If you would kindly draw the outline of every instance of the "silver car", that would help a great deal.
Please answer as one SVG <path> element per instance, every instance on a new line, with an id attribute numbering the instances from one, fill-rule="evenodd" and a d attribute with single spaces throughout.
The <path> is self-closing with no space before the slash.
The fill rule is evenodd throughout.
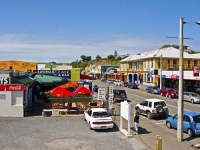
<path id="1" fill-rule="evenodd" d="M 200 96 L 198 94 L 191 92 L 184 92 L 183 94 L 185 102 L 186 101 L 190 101 L 192 103 L 200 103 Z"/>

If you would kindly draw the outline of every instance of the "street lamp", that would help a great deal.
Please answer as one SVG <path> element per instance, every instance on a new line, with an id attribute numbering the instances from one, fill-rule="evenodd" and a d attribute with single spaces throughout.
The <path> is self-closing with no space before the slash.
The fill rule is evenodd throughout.
<path id="1" fill-rule="evenodd" d="M 179 67 L 179 90 L 178 94 L 179 92 L 178 107 L 178 118 L 177 135 L 177 140 L 181 142 L 183 141 L 183 39 L 190 39 L 188 38 L 183 38 L 183 24 L 194 23 L 198 24 L 199 25 L 200 25 L 200 21 L 196 22 L 184 22 L 182 17 L 181 19 L 180 17 L 180 38 L 179 36 L 180 43 L 179 50 L 180 50 Z"/>

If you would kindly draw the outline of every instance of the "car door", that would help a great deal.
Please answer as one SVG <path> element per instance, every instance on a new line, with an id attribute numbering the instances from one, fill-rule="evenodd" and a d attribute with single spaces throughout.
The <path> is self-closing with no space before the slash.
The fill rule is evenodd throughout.
<path id="1" fill-rule="evenodd" d="M 184 115 L 183 118 L 183 131 L 187 132 L 187 129 L 191 128 L 190 127 L 191 121 L 189 116 L 188 115 Z"/>
<path id="2" fill-rule="evenodd" d="M 88 123 L 90 122 L 90 119 L 92 112 L 91 108 L 90 110 L 89 108 L 85 114 L 85 118 Z"/>
<path id="3" fill-rule="evenodd" d="M 177 113 L 172 119 L 171 122 L 171 126 L 175 128 L 177 128 L 178 117 Z"/>
<path id="4" fill-rule="evenodd" d="M 188 92 L 184 92 L 184 100 L 189 101 L 190 101 L 190 94 Z"/>
<path id="5" fill-rule="evenodd" d="M 141 113 L 146 113 L 147 105 L 148 105 L 148 101 L 144 101 L 141 103 L 141 107 L 140 110 L 141 108 Z"/>

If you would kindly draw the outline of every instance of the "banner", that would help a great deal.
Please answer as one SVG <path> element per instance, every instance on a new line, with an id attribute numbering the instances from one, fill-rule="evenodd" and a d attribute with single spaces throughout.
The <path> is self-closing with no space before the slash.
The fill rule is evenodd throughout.
<path id="1" fill-rule="evenodd" d="M 194 66 L 193 69 L 193 76 L 196 76 L 194 77 L 199 76 L 200 68 L 199 66 Z"/>

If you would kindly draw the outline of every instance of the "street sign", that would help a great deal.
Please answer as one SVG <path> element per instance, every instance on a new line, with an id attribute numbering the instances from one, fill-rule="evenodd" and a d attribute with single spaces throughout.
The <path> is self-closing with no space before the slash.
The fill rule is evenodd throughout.
<path id="1" fill-rule="evenodd" d="M 109 98 L 108 96 L 109 105 L 109 109 L 112 109 L 113 103 L 113 86 L 109 86 L 109 96 L 108 94 Z"/>
<path id="2" fill-rule="evenodd" d="M 104 101 L 106 98 L 106 89 L 104 88 L 98 88 L 98 101 Z"/>

